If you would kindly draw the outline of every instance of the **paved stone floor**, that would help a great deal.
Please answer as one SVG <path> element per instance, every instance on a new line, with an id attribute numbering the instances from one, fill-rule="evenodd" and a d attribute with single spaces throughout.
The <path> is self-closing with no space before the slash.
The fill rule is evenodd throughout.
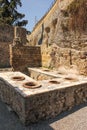
<path id="1" fill-rule="evenodd" d="M 87 103 L 83 105 L 81 105 L 78 107 L 76 107 L 72 110 L 68 112 L 65 112 L 53 119 L 50 119 L 46 121 L 42 121 L 38 123 L 34 124 L 32 124 L 26 127 L 21 124 L 20 120 L 19 120 L 17 115 L 14 112 L 10 111 L 9 110 L 6 104 L 5 104 L 0 101 L 0 130 L 87 130 Z"/>

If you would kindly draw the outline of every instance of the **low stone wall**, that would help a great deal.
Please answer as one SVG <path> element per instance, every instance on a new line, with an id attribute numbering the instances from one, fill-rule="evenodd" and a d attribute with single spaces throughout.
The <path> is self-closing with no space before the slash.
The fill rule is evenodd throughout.
<path id="1" fill-rule="evenodd" d="M 59 75 L 57 75 L 54 73 L 52 73 L 52 71 L 48 69 L 44 68 L 39 67 L 41 68 L 30 68 L 29 66 L 28 70 L 30 75 L 29 76 L 34 79 L 37 80 L 41 81 L 42 80 L 46 80 L 56 78 L 58 78 Z M 57 73 L 58 73 L 58 72 L 57 71 Z"/>
<path id="2" fill-rule="evenodd" d="M 12 46 L 11 44 L 10 49 L 10 62 L 12 67 L 14 71 L 24 71 L 24 70 L 28 68 L 26 67 L 40 67 L 41 65 L 41 52 L 40 47 L 25 46 L 21 45 L 22 46 L 16 46 L 18 45 Z"/>
<path id="3" fill-rule="evenodd" d="M 26 44 L 26 29 L 18 27 L 17 28 L 16 32 L 15 32 L 15 27 L 14 27 L 7 25 L 0 25 L 0 66 L 1 68 L 6 67 L 10 67 L 10 57 L 9 44 L 12 44 L 13 42 L 14 37 L 18 36 L 19 37 L 20 37 L 22 43 L 25 44 Z M 14 34 L 16 33 L 17 33 L 18 34 Z"/>
<path id="4" fill-rule="evenodd" d="M 74 82 L 67 82 L 64 80 L 58 84 L 50 84 L 50 86 L 48 85 L 48 81 L 41 81 L 42 86 L 41 88 L 33 89 L 24 88 L 23 85 L 26 81 L 29 81 L 34 80 L 25 75 L 21 73 L 17 72 L 10 72 L 2 74 L 1 72 L 0 77 L 0 98 L 5 102 L 10 105 L 13 109 L 18 115 L 21 121 L 26 124 L 33 122 L 33 123 L 43 119 L 43 120 L 46 119 L 54 117 L 61 113 L 61 112 L 69 110 L 75 106 L 80 104 L 83 103 L 87 102 L 87 77 L 85 78 L 81 78 L 81 80 Z M 22 81 L 13 81 L 12 78 L 14 76 L 23 76 L 26 78 Z M 16 87 L 15 85 L 16 83 Z M 78 77 L 79 79 L 79 76 Z"/>
<path id="5" fill-rule="evenodd" d="M 70 48 L 62 48 L 58 46 L 55 44 L 55 45 L 48 47 L 43 53 L 43 47 L 42 50 L 42 66 L 47 67 L 45 68 L 55 69 L 59 70 L 57 69 L 61 66 L 67 66 L 69 67 L 73 65 L 77 66 L 78 69 L 80 74 L 87 75 L 87 52 L 86 50 L 82 50 L 81 52 L 81 50 L 77 50 Z"/>

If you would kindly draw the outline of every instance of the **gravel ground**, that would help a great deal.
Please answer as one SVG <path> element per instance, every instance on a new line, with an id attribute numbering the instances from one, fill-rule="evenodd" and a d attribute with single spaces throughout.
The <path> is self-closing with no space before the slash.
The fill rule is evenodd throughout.
<path id="1" fill-rule="evenodd" d="M 21 123 L 18 117 L 14 112 L 10 111 L 9 110 L 6 104 L 5 104 L 0 101 L 0 130 L 87 130 L 87 103 L 83 105 L 81 105 L 78 107 L 73 108 L 71 111 L 67 112 L 65 112 L 56 117 L 57 118 L 46 120 L 48 121 L 41 121 L 38 123 L 34 124 L 30 124 L 30 125 L 26 127 L 22 124 Z"/>

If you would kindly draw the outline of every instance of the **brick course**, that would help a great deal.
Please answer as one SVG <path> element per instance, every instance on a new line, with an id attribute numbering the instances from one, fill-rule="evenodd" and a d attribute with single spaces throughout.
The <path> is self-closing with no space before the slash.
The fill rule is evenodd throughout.
<path id="1" fill-rule="evenodd" d="M 10 49 L 10 61 L 11 65 L 13 68 L 13 70 L 18 71 L 22 71 L 26 69 L 28 67 L 40 67 L 41 65 L 41 52 L 40 47 L 25 46 L 20 45 L 22 46 L 15 46 L 17 45 L 13 46 L 11 44 Z"/>

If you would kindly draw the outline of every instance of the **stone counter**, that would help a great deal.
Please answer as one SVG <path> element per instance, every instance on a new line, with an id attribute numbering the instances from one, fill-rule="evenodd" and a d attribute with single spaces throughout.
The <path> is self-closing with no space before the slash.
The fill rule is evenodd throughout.
<path id="1" fill-rule="evenodd" d="M 23 84 L 29 81 L 37 82 L 35 80 L 19 72 L 6 72 L 4 73 L 0 73 L 0 97 L 2 100 L 3 101 L 10 105 L 13 109 L 18 115 L 20 119 L 24 124 L 28 124 L 33 122 L 37 122 L 37 121 L 46 119 L 54 117 L 64 111 L 69 110 L 76 105 L 78 105 L 84 102 L 87 102 L 87 77 L 84 77 L 78 76 L 77 80 L 68 80 L 68 78 L 60 78 L 52 79 L 52 81 L 58 81 L 53 83 L 48 80 L 39 81 L 38 83 L 42 85 L 41 86 L 40 88 L 33 89 L 25 88 L 24 89 Z M 25 78 L 24 80 L 20 81 L 16 81 L 11 78 L 14 76 L 21 76 Z"/>

